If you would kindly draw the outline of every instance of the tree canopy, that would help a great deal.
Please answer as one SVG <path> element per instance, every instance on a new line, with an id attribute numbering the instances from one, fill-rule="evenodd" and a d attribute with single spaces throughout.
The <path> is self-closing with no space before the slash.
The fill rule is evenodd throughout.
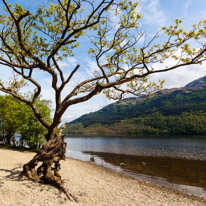
<path id="1" fill-rule="evenodd" d="M 18 139 L 18 145 L 23 146 L 27 145 L 31 148 L 40 148 L 43 144 L 45 140 L 44 136 L 47 131 L 45 127 L 37 120 L 33 113 L 32 109 L 27 105 L 13 97 L 9 95 L 1 96 L 0 94 L 0 127 L 1 141 L 7 144 L 13 143 L 15 146 L 17 142 L 16 143 L 15 134 L 21 134 L 20 139 Z M 45 100 L 38 99 L 37 107 L 45 117 L 48 121 L 52 121 L 50 115 L 51 111 L 49 107 L 50 102 Z"/>

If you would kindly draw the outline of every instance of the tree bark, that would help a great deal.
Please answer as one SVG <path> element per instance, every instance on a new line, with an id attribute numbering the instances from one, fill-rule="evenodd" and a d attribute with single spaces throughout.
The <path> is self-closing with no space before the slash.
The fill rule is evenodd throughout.
<path id="1" fill-rule="evenodd" d="M 68 199 L 77 202 L 77 200 L 75 197 L 68 193 L 64 186 L 64 185 L 59 172 L 61 168 L 60 165 L 60 160 L 65 160 L 66 147 L 66 143 L 62 137 L 61 139 L 61 135 L 57 134 L 51 137 L 50 134 L 47 134 L 47 139 L 50 135 L 50 140 L 44 144 L 40 150 L 34 157 L 34 158 L 23 166 L 23 170 L 20 176 L 26 176 L 30 179 L 36 182 L 42 182 L 48 184 L 50 184 L 56 187 L 60 190 L 65 193 Z M 40 162 L 40 166 L 38 165 Z"/>

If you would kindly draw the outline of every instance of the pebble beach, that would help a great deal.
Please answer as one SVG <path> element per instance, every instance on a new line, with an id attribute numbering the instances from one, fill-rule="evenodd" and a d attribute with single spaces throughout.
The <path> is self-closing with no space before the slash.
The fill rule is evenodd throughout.
<path id="1" fill-rule="evenodd" d="M 61 168 L 60 172 L 64 181 L 65 186 L 70 193 L 78 199 L 78 203 L 69 201 L 64 194 L 54 187 L 49 185 L 42 184 L 34 182 L 25 178 L 18 178 L 23 165 L 33 158 L 36 153 L 28 152 L 23 152 L 0 148 L 0 205 L 3 206 L 70 206 L 76 206 L 80 205 L 85 206 L 161 206 L 206 206 L 206 200 L 194 196 L 190 196 L 177 191 L 128 177 L 117 173 L 109 169 L 98 166 L 91 162 L 84 162 L 68 158 L 64 161 L 61 162 Z"/>

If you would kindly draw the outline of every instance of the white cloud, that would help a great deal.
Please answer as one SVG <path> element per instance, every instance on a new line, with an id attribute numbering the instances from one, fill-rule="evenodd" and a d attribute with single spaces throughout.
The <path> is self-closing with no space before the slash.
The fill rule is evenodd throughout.
<path id="1" fill-rule="evenodd" d="M 67 62 L 72 65 L 76 65 L 77 63 L 77 59 L 73 57 L 67 57 Z"/>
<path id="2" fill-rule="evenodd" d="M 75 66 L 77 65 L 77 59 L 74 57 L 67 57 L 65 60 L 61 61 L 58 62 L 58 63 L 60 67 L 61 68 Z"/>
<path id="3" fill-rule="evenodd" d="M 182 16 L 183 18 L 187 17 L 189 13 L 188 12 L 189 9 L 192 4 L 192 0 L 187 0 L 187 2 L 186 2 L 184 7 L 183 8 Z"/>
<path id="4" fill-rule="evenodd" d="M 150 79 L 152 81 L 157 82 L 159 78 L 160 79 L 165 79 L 164 89 L 165 88 L 177 88 L 182 87 L 194 80 L 195 80 L 206 75 L 206 63 L 205 63 L 201 65 L 192 65 L 178 68 L 174 70 L 166 72 L 154 74 Z M 171 61 L 173 60 L 169 60 L 166 62 L 168 66 L 171 66 L 173 62 Z M 159 68 L 161 68 L 163 66 L 159 64 Z M 156 66 L 158 66 L 157 64 Z"/>
<path id="5" fill-rule="evenodd" d="M 84 114 L 88 114 L 88 113 L 96 111 L 111 103 L 113 102 L 109 100 L 105 97 L 105 95 L 104 94 L 100 94 L 93 97 L 93 98 L 86 102 L 82 102 L 81 104 L 73 105 L 67 109 L 65 113 L 62 118 L 62 123 L 66 122 L 67 121 L 71 121 L 83 115 Z"/>
<path id="6" fill-rule="evenodd" d="M 90 58 L 86 58 L 86 66 L 85 64 L 86 68 L 87 69 L 85 69 L 87 73 L 88 74 L 86 75 L 93 76 L 94 71 L 97 71 L 99 69 L 97 65 L 96 61 L 95 61 Z"/>
<path id="7" fill-rule="evenodd" d="M 0 79 L 4 81 L 8 81 L 10 77 L 11 77 L 13 73 L 11 68 L 1 65 L 0 66 Z"/>
<path id="8" fill-rule="evenodd" d="M 144 21 L 143 23 L 149 24 L 159 28 L 165 25 L 166 25 L 166 18 L 164 13 L 161 9 L 159 4 L 159 0 L 153 0 L 151 1 L 145 1 L 145 3 L 142 7 L 140 3 L 143 19 Z"/>

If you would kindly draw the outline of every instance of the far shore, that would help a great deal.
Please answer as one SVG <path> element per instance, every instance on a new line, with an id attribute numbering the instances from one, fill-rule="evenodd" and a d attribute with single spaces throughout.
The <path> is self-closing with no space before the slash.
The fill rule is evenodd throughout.
<path id="1" fill-rule="evenodd" d="M 180 192 L 160 186 L 128 177 L 89 162 L 84 162 L 68 158 L 64 161 L 61 162 L 62 167 L 61 171 L 62 178 L 68 191 L 78 199 L 78 203 L 72 202 L 67 199 L 64 193 L 49 185 L 45 185 L 33 182 L 25 178 L 23 179 L 19 179 L 19 175 L 22 169 L 23 164 L 31 160 L 35 153 L 24 151 L 19 151 L 2 148 L 0 148 L 0 205 L 5 206 L 22 206 L 26 205 L 33 206 L 59 206 L 81 205 L 88 206 L 128 206 L 145 206 L 143 205 L 154 206 L 201 206 L 206 205 L 206 200 L 193 196 L 186 195 Z"/>
<path id="2" fill-rule="evenodd" d="M 64 133 L 63 135 L 66 137 L 121 137 L 135 137 L 133 138 L 142 137 L 153 137 L 155 136 L 160 137 L 164 136 L 173 137 L 181 136 L 186 137 L 201 137 L 205 138 L 206 136 L 206 134 L 179 134 L 161 133 L 153 133 L 145 134 L 129 133 L 131 134 L 125 133 L 113 133 L 109 132 L 111 133 Z"/>

